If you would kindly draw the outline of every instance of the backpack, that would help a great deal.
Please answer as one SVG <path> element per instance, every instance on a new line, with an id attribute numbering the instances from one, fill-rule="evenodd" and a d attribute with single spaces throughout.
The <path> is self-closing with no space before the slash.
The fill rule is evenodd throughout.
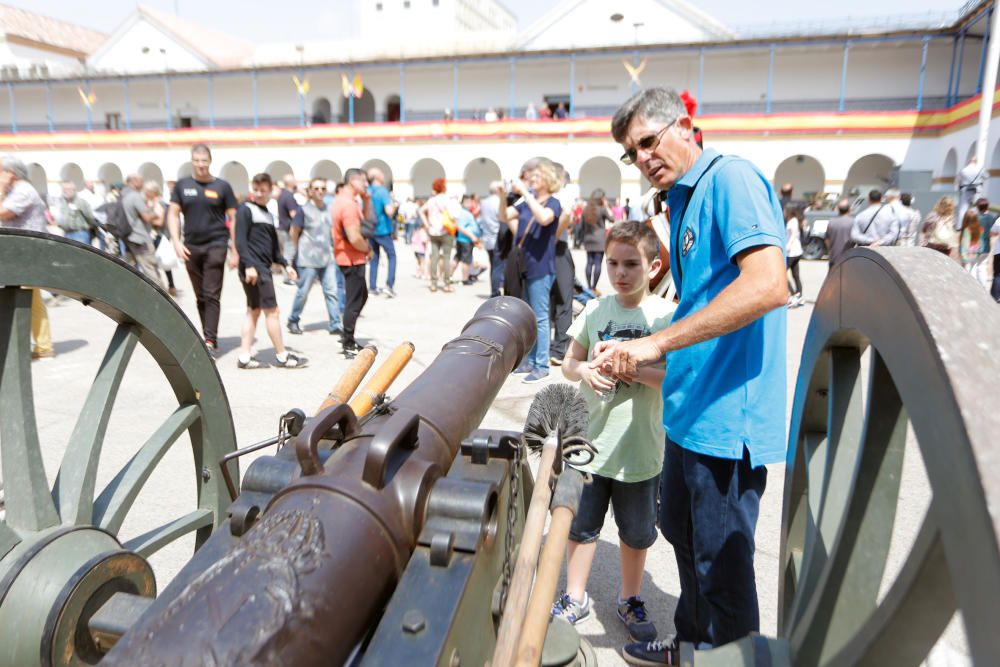
<path id="1" fill-rule="evenodd" d="M 132 232 L 131 226 L 124 209 L 122 198 L 119 198 L 106 204 L 106 221 L 103 228 L 110 233 L 117 239 L 125 242 Z"/>
<path id="2" fill-rule="evenodd" d="M 362 218 L 360 224 L 360 230 L 361 236 L 368 241 L 374 237 L 377 223 L 377 218 L 370 198 L 365 198 L 362 208 Z"/>

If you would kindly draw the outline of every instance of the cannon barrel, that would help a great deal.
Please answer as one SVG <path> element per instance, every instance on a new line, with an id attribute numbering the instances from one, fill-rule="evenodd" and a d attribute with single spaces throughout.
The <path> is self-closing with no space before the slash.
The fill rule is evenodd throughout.
<path id="1" fill-rule="evenodd" d="M 241 665 L 257 664 L 342 665 L 378 620 L 413 552 L 424 521 L 427 500 L 436 481 L 448 472 L 462 441 L 481 421 L 506 378 L 532 345 L 535 328 L 533 313 L 523 301 L 503 296 L 485 302 L 459 336 L 446 344 L 434 362 L 380 414 L 359 427 L 353 412 L 345 405 L 329 407 L 307 423 L 292 443 L 301 470 L 299 477 L 275 495 L 254 526 L 222 550 L 206 544 L 212 563 L 196 557 L 189 566 L 198 570 L 181 574 L 106 658 L 108 664 L 186 665 L 190 664 Z M 322 463 L 318 455 L 317 444 L 337 426 L 343 443 Z"/>

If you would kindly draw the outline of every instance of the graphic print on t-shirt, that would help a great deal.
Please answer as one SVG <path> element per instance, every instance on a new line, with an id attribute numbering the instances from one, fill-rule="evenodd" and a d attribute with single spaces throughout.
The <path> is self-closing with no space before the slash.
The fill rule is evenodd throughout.
<path id="1" fill-rule="evenodd" d="M 633 340 L 650 336 L 652 332 L 647 326 L 638 324 L 634 322 L 628 322 L 618 323 L 613 320 L 609 320 L 606 326 L 597 333 L 600 341 L 616 340 L 617 341 L 626 341 Z M 618 392 L 623 386 L 622 381 L 618 380 L 613 391 Z"/>

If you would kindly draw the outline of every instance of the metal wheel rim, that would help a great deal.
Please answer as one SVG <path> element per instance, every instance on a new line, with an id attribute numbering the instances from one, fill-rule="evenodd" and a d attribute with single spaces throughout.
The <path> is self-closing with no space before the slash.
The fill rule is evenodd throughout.
<path id="1" fill-rule="evenodd" d="M 197 548 L 223 519 L 228 495 L 216 461 L 235 448 L 235 436 L 228 400 L 219 374 L 199 335 L 182 311 L 161 289 L 124 262 L 88 246 L 54 236 L 19 230 L 0 229 L 0 442 L 7 509 L 4 521 L 0 522 L 0 582 L 17 577 L 12 569 L 23 550 L 68 526 L 90 526 L 118 542 L 117 535 L 136 498 L 168 449 L 186 432 L 191 439 L 198 508 L 121 544 L 122 549 L 147 557 L 182 536 L 195 532 Z M 118 325 L 78 417 L 63 458 L 55 486 L 50 490 L 43 467 L 31 386 L 30 304 L 31 292 L 20 287 L 44 289 L 78 301 L 104 314 Z M 145 348 L 164 374 L 179 404 L 102 490 L 95 487 L 103 440 L 120 382 L 137 345 Z"/>
<path id="2" fill-rule="evenodd" d="M 779 634 L 790 641 L 794 664 L 918 664 L 937 641 L 956 609 L 962 610 L 972 658 L 978 664 L 994 664 L 1000 656 L 1000 635 L 993 626 L 1000 596 L 1000 513 L 989 511 L 1000 506 L 1000 448 L 996 443 L 1000 417 L 987 410 L 962 410 L 961 406 L 979 406 L 980 397 L 993 395 L 999 371 L 996 344 L 988 345 L 1000 327 L 1000 311 L 984 291 L 953 260 L 919 247 L 853 251 L 827 278 L 809 327 L 796 390 L 787 463 L 779 577 Z M 908 420 L 916 435 L 933 493 L 931 505 L 910 554 L 881 604 L 876 601 L 888 557 Z M 868 407 L 861 409 L 860 355 L 872 346 Z"/>

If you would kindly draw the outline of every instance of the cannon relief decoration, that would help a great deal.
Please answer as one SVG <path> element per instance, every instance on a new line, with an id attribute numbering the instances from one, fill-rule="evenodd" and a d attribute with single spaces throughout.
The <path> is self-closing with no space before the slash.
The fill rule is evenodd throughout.
<path id="1" fill-rule="evenodd" d="M 592 650 L 567 623 L 547 619 L 564 543 L 582 480 L 570 465 L 591 450 L 580 435 L 578 394 L 565 384 L 540 391 L 523 432 L 478 429 L 505 380 L 532 345 L 535 325 L 530 307 L 514 298 L 488 300 L 423 373 L 391 399 L 385 393 L 414 348 L 401 345 L 356 394 L 375 358 L 375 349 L 361 353 L 314 415 L 304 406 L 277 406 L 278 437 L 238 450 L 225 389 L 196 331 L 167 296 L 130 267 L 91 248 L 47 235 L 0 229 L 0 446 L 6 507 L 0 527 L 0 665 L 584 665 L 597 664 Z M 997 387 L 999 316 L 993 303 L 952 262 L 921 249 L 856 250 L 827 278 L 810 323 L 792 415 L 782 528 L 778 638 L 753 636 L 707 652 L 682 644 L 683 665 L 916 665 L 928 654 L 956 610 L 961 610 L 974 664 L 1000 664 L 1000 635 L 993 627 L 1000 608 L 1000 411 L 964 408 Z M 46 479 L 31 389 L 29 290 L 41 287 L 85 304 L 115 322 L 116 330 L 87 395 L 53 488 Z M 133 351 L 140 345 L 148 351 L 176 397 L 177 406 L 103 489 L 95 483 L 109 416 Z M 131 539 L 119 539 L 121 524 L 163 455 L 183 434 L 192 446 L 198 505 Z M 878 598 L 892 533 L 908 424 L 926 462 L 934 498 L 914 547 L 885 596 Z M 160 548 L 193 532 L 197 549 L 179 573 L 158 593 L 148 558 Z M 240 476 L 240 455 L 273 447 Z M 542 457 L 536 479 L 527 460 L 528 445 Z M 551 524 L 542 549 L 542 527 L 551 508 Z M 869 376 L 862 380 L 862 354 L 868 351 Z"/>

